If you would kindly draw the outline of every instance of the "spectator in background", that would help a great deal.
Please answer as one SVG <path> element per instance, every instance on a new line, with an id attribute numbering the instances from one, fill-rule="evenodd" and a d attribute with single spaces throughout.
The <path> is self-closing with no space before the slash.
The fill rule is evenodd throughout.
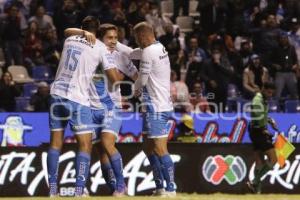
<path id="1" fill-rule="evenodd" d="M 167 31 L 170 31 L 171 28 L 168 26 L 172 25 L 173 26 L 173 24 L 171 20 L 167 17 L 163 17 L 161 14 L 161 13 L 157 4 L 153 3 L 151 3 L 151 9 L 146 16 L 146 18 L 147 22 L 151 24 L 153 27 L 157 37 L 159 38 L 164 36 L 164 35 L 168 34 Z M 172 34 L 173 32 L 173 27 L 172 28 Z M 167 29 L 169 30 L 166 30 Z"/>
<path id="2" fill-rule="evenodd" d="M 4 72 L 1 78 L 0 83 L 0 110 L 2 111 L 11 112 L 15 111 L 16 104 L 15 97 L 21 96 L 20 95 L 21 93 L 19 89 L 15 84 L 15 83 L 12 79 L 12 75 L 8 72 Z"/>
<path id="3" fill-rule="evenodd" d="M 282 92 L 285 86 L 287 86 L 288 91 L 290 95 L 290 98 L 295 99 L 299 98 L 298 97 L 297 82 L 296 73 L 295 75 L 296 70 L 299 70 L 299 67 L 296 53 L 295 49 L 292 45 L 291 46 L 288 37 L 288 35 L 284 32 L 280 35 L 279 40 L 279 46 L 273 51 L 272 56 L 272 67 L 275 72 L 276 72 L 275 76 L 276 94 L 276 98 L 280 99 L 282 96 Z"/>
<path id="4" fill-rule="evenodd" d="M 62 8 L 55 13 L 54 16 L 55 16 L 54 20 L 57 31 L 59 42 L 60 40 L 61 42 L 64 37 L 64 30 L 67 28 L 73 27 L 80 28 L 81 22 L 84 16 L 83 15 L 77 8 L 76 1 L 74 0 L 64 0 Z"/>
<path id="5" fill-rule="evenodd" d="M 5 58 L 6 66 L 7 67 L 13 64 L 16 65 L 22 65 L 23 63 L 22 47 L 21 28 L 20 23 L 19 10 L 17 6 L 13 5 L 9 8 L 8 13 L 8 14 L 2 21 L 1 27 L 2 25 L 1 37 L 3 41 L 4 53 Z"/>
<path id="6" fill-rule="evenodd" d="M 208 36 L 208 48 L 211 49 L 218 48 L 222 51 L 226 51 L 229 53 L 231 53 L 235 51 L 234 47 L 234 43 L 232 37 L 227 33 L 226 29 L 221 28 L 219 31 Z"/>
<path id="7" fill-rule="evenodd" d="M 164 45 L 169 54 L 170 59 L 172 64 L 174 63 L 174 60 L 177 55 L 177 54 L 180 49 L 179 33 L 177 32 L 176 31 L 174 35 L 173 23 L 168 23 L 164 25 L 164 28 L 165 34 L 160 37 L 159 38 L 158 40 Z"/>
<path id="8" fill-rule="evenodd" d="M 300 60 L 300 26 L 299 22 L 297 18 L 292 18 L 290 22 L 290 32 L 289 30 L 288 35 L 290 43 L 290 44 L 294 46 L 296 51 L 298 63 Z"/>
<path id="9" fill-rule="evenodd" d="M 216 104 L 210 108 L 212 112 L 224 112 L 225 110 L 227 99 L 227 95 L 228 85 L 231 78 L 234 72 L 234 68 L 231 65 L 226 55 L 227 54 L 221 53 L 223 52 L 218 49 L 213 49 L 212 52 L 212 57 L 206 61 L 205 62 L 203 67 L 203 71 L 201 72 L 203 81 L 205 81 L 205 84 L 207 89 L 207 93 L 210 97 L 212 94 L 215 98 L 209 98 L 208 100 Z M 215 110 L 216 107 L 219 110 Z"/>
<path id="10" fill-rule="evenodd" d="M 189 41 L 189 44 L 187 49 L 186 50 L 188 57 L 188 64 L 187 62 L 188 68 L 186 77 L 188 77 L 188 79 L 186 79 L 186 82 L 188 86 L 190 91 L 192 90 L 192 86 L 195 81 L 202 81 L 200 76 L 201 76 L 200 72 L 201 70 L 203 61 L 207 58 L 206 52 L 201 48 L 199 46 L 198 39 L 195 37 L 191 37 Z"/>
<path id="11" fill-rule="evenodd" d="M 266 23 L 266 27 L 261 27 L 258 34 L 259 34 L 258 38 L 254 41 L 254 51 L 260 54 L 261 56 L 261 60 L 265 65 L 270 66 L 271 62 L 273 58 L 271 54 L 274 49 L 278 48 L 279 44 L 278 43 L 278 38 L 280 34 L 281 30 L 278 26 L 276 19 L 274 15 L 271 14 L 267 16 Z"/>
<path id="12" fill-rule="evenodd" d="M 193 89 L 190 95 L 190 102 L 192 107 L 191 110 L 196 113 L 205 113 L 210 112 L 210 109 L 209 104 L 205 96 L 204 97 L 203 87 L 201 83 L 199 82 L 195 82 L 193 85 Z"/>
<path id="13" fill-rule="evenodd" d="M 243 79 L 244 97 L 247 99 L 252 99 L 258 91 L 259 93 L 262 88 L 263 84 L 269 80 L 268 71 L 266 67 L 265 67 L 261 64 L 259 56 L 257 54 L 253 54 L 249 63 L 249 66 L 244 70 L 243 75 Z"/>
<path id="14" fill-rule="evenodd" d="M 117 26 L 119 26 L 126 27 L 127 25 L 127 19 L 125 14 L 122 9 L 118 7 L 119 8 L 115 8 L 113 11 L 113 19 L 112 23 Z"/>
<path id="15" fill-rule="evenodd" d="M 43 64 L 44 62 L 42 51 L 43 50 L 41 37 L 38 31 L 38 25 L 36 21 L 32 21 L 31 23 L 30 21 L 29 27 L 26 34 L 25 38 L 24 51 L 24 55 L 26 66 L 27 66 L 29 71 L 30 71 L 30 68 L 37 65 Z"/>
<path id="16" fill-rule="evenodd" d="M 33 22 L 31 21 L 36 21 L 38 25 L 39 31 L 39 32 L 43 33 L 47 31 L 50 28 L 54 30 L 56 29 L 53 23 L 52 17 L 46 14 L 45 12 L 45 8 L 41 5 L 39 7 L 38 5 L 36 12 L 35 11 L 35 16 L 33 16 L 29 19 L 29 23 Z"/>
<path id="17" fill-rule="evenodd" d="M 179 15 L 179 12 L 182 7 L 182 15 L 184 16 L 188 16 L 189 14 L 189 0 L 174 0 L 173 3 L 173 15 L 172 20 L 175 24 L 176 20 L 176 19 Z"/>
<path id="18" fill-rule="evenodd" d="M 126 31 L 124 27 L 120 26 L 118 26 L 118 41 L 123 44 L 126 45 L 130 44 L 129 43 L 129 42 L 126 38 Z"/>
<path id="19" fill-rule="evenodd" d="M 174 106 L 176 112 L 186 112 L 190 111 L 189 100 L 189 92 L 187 87 L 185 83 L 181 81 L 178 81 L 176 72 L 172 70 L 171 73 L 171 95 Z"/>
<path id="20" fill-rule="evenodd" d="M 171 64 L 171 68 L 176 74 L 179 79 L 180 80 L 186 82 L 186 78 L 187 64 L 186 66 L 187 61 L 187 57 L 184 51 L 185 50 L 179 50 L 176 56 L 171 56 L 172 59 L 170 59 Z"/>
<path id="21" fill-rule="evenodd" d="M 43 50 L 43 56 L 46 63 L 48 65 L 52 68 L 53 73 L 51 74 L 56 74 L 56 70 L 59 63 L 60 57 L 60 53 L 61 51 L 60 46 L 58 43 L 56 32 L 56 31 L 52 29 L 48 29 L 46 33 L 42 42 Z"/>
<path id="22" fill-rule="evenodd" d="M 30 99 L 30 105 L 33 106 L 33 110 L 36 112 L 47 112 L 49 111 L 50 103 L 50 90 L 49 85 L 45 82 L 42 82 L 38 83 L 38 88 L 37 93 L 33 94 Z"/>
<path id="23" fill-rule="evenodd" d="M 202 8 L 200 11 L 201 15 L 201 22 L 203 30 L 208 34 L 211 34 L 219 31 L 220 29 L 225 27 L 227 15 L 227 11 L 225 6 L 220 3 L 223 3 L 219 0 L 210 0 L 210 3 Z"/>
<path id="24" fill-rule="evenodd" d="M 146 15 L 149 13 L 150 9 L 150 5 L 148 1 L 141 0 L 143 1 L 138 1 L 138 9 L 133 12 L 128 14 L 128 23 L 132 25 L 133 26 L 138 23 L 144 21 L 146 21 Z"/>

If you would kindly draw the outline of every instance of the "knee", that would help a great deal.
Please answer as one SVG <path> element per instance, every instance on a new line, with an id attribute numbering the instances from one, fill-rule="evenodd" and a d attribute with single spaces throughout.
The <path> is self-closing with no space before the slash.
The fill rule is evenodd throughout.
<path id="1" fill-rule="evenodd" d="M 165 146 L 161 146 L 160 144 L 160 146 L 156 145 L 154 148 L 154 152 L 159 156 L 163 156 L 167 154 L 168 154 L 167 148 Z"/>
<path id="2" fill-rule="evenodd" d="M 63 145 L 63 141 L 59 139 L 52 139 L 50 145 L 50 147 L 54 149 L 61 150 Z"/>
<path id="3" fill-rule="evenodd" d="M 101 143 L 102 147 L 105 152 L 109 152 L 113 149 L 114 149 L 115 144 L 114 141 L 111 140 L 107 138 L 103 138 L 101 141 Z"/>
<path id="4" fill-rule="evenodd" d="M 79 150 L 87 153 L 91 153 L 92 146 L 91 142 L 87 141 L 83 141 L 79 142 Z"/>

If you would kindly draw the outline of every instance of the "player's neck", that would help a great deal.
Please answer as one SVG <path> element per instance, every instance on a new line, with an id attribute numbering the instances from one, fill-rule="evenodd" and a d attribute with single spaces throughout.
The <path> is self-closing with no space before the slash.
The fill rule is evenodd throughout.
<path id="1" fill-rule="evenodd" d="M 150 39 L 145 39 L 144 44 L 142 48 L 145 48 L 157 42 L 155 39 L 156 38 L 148 38 Z"/>

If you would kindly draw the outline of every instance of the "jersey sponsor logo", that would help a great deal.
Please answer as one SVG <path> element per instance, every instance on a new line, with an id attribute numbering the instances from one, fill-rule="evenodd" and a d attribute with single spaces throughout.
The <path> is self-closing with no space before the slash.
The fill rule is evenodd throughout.
<path id="1" fill-rule="evenodd" d="M 160 60 L 164 59 L 168 57 L 168 54 L 165 55 L 161 56 L 159 56 L 159 58 Z"/>
<path id="2" fill-rule="evenodd" d="M 202 173 L 206 181 L 207 181 L 215 185 L 219 185 L 224 180 L 230 185 L 234 185 L 241 181 L 245 178 L 247 171 L 246 165 L 243 159 L 239 156 L 228 155 L 224 157 L 220 155 L 215 155 L 217 156 L 209 156 L 205 161 L 202 168 Z"/>

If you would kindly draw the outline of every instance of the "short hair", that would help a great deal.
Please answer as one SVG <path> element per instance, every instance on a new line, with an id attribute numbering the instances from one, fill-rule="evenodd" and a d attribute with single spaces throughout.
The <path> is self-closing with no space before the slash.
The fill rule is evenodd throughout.
<path id="1" fill-rule="evenodd" d="M 141 22 L 137 24 L 136 24 L 133 29 L 135 33 L 146 32 L 155 34 L 154 33 L 154 31 L 152 25 L 146 22 Z"/>
<path id="2" fill-rule="evenodd" d="M 99 26 L 97 37 L 98 36 L 101 40 L 107 32 L 107 31 L 112 30 L 118 31 L 117 25 L 116 27 L 115 25 L 108 23 L 106 23 Z"/>
<path id="3" fill-rule="evenodd" d="M 266 82 L 263 84 L 263 88 L 266 89 L 270 89 L 275 90 L 276 88 L 274 83 L 272 82 Z"/>
<path id="4" fill-rule="evenodd" d="M 82 29 L 90 32 L 96 33 L 100 25 L 100 22 L 96 17 L 92 16 L 88 16 L 84 18 L 82 22 Z"/>

